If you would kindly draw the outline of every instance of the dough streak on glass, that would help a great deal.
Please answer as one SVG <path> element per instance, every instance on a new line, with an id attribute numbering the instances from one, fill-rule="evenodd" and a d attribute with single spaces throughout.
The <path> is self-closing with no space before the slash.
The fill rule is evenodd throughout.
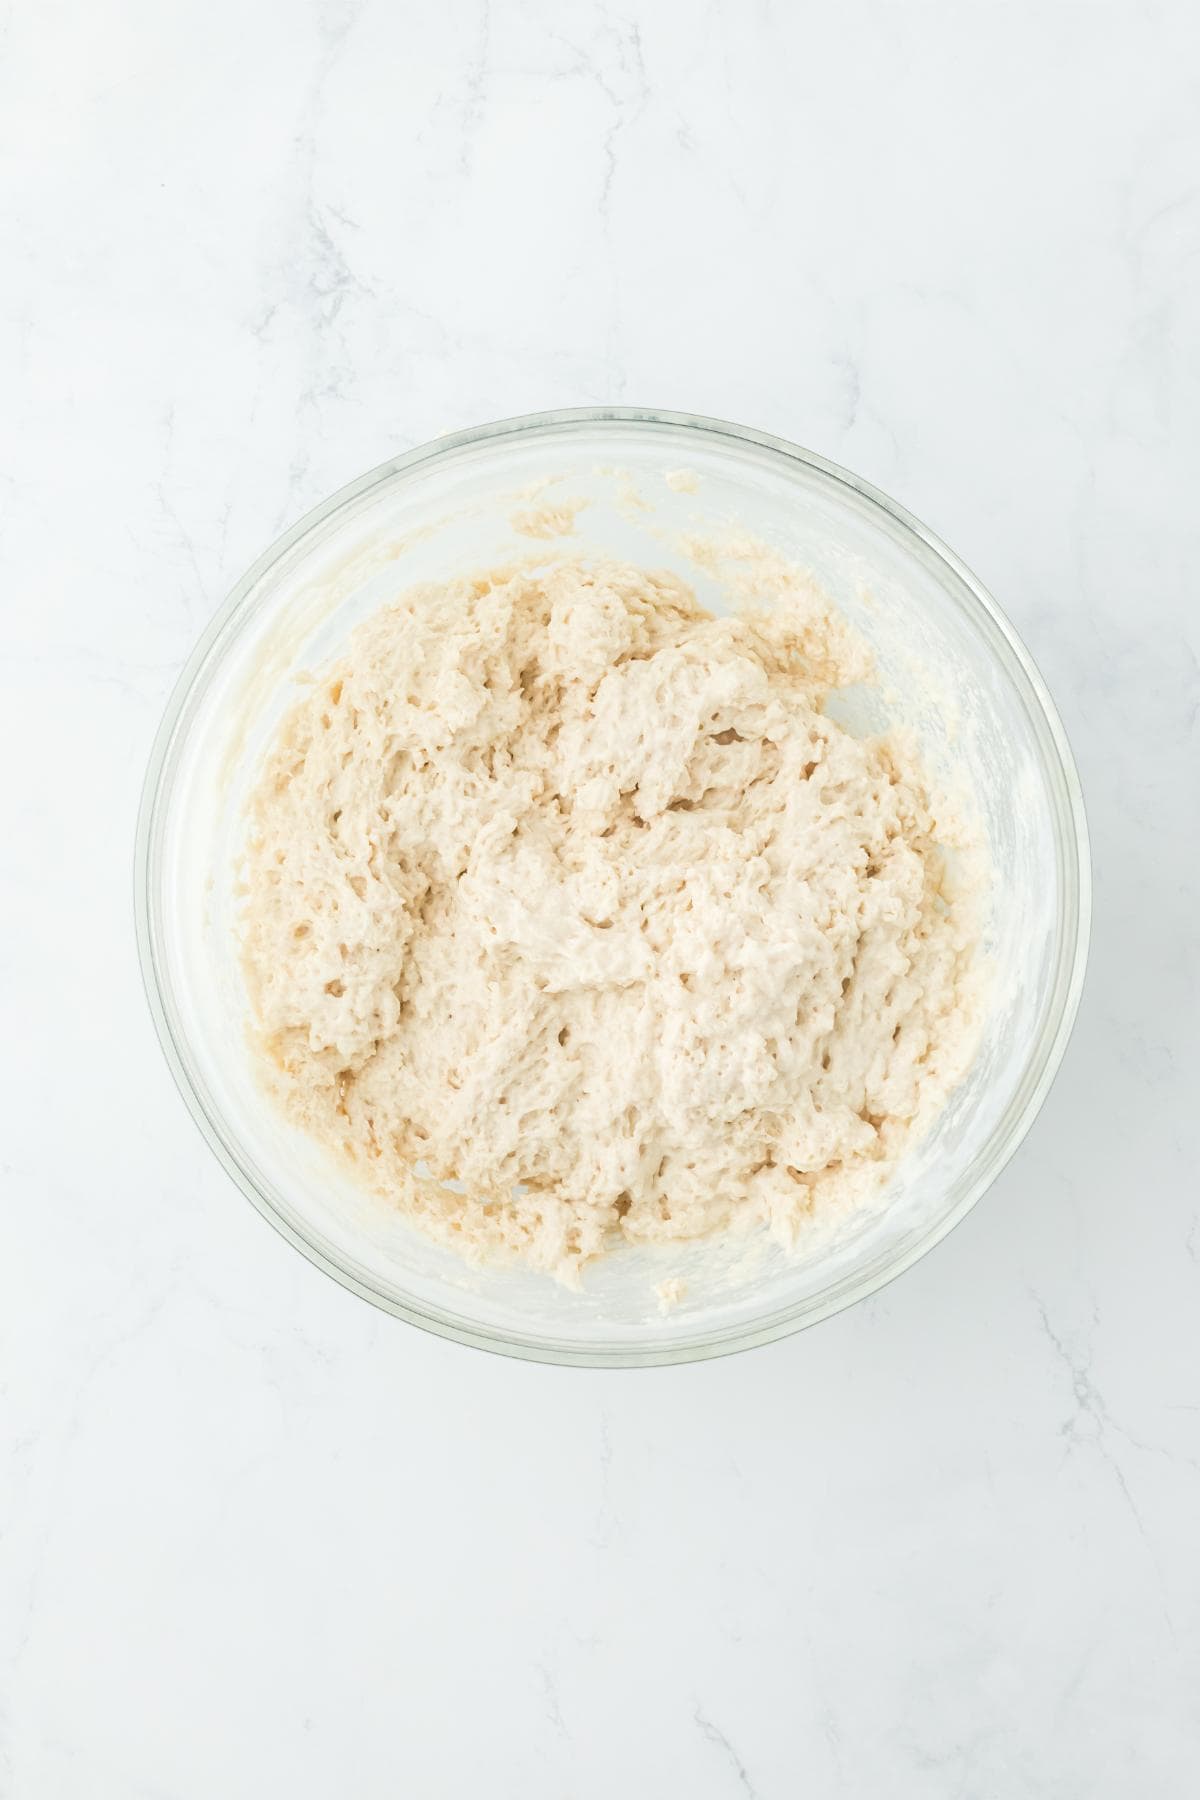
<path id="1" fill-rule="evenodd" d="M 660 1244 L 760 1222 L 784 1242 L 875 1188 L 964 1071 L 975 1043 L 974 905 L 950 889 L 922 767 L 901 739 L 852 737 L 821 710 L 830 689 L 869 677 L 868 653 L 816 588 L 797 576 L 772 610 L 715 619 L 676 575 L 566 556 L 412 590 L 365 621 L 286 718 L 254 793 L 245 876 L 244 961 L 256 1037 L 284 1105 L 305 1130 L 350 1158 L 364 1180 L 470 1257 L 514 1256 L 567 1280 L 619 1238 Z"/>

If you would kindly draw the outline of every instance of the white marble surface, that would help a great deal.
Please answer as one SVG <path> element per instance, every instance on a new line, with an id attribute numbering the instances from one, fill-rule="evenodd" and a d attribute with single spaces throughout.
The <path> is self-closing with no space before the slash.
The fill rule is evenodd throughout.
<path id="1" fill-rule="evenodd" d="M 7 1800 L 324 1800 L 328 1796 L 544 1800 L 849 1796 L 1114 1800 L 1200 1793 L 1200 1218 L 1197 1211 L 1197 623 L 1200 283 L 1198 36 L 1191 0 L 1016 4 L 481 0 L 46 0 L 9 9 L 0 68 L 0 553 L 3 559 L 4 1234 L 0 1263 L 0 1794 Z M 1076 1037 L 1042 1120 L 995 1190 L 943 1247 L 873 1302 L 786 1343 L 709 1367 L 603 1376 L 511 1364 L 421 1336 L 337 1289 L 266 1229 L 210 1157 L 170 1085 L 140 994 L 131 923 L 131 834 L 142 769 L 174 672 L 226 588 L 283 525 L 358 471 L 446 428 L 552 405 L 620 400 L 714 413 L 784 433 L 862 471 L 926 518 L 981 572 L 1023 631 L 1058 697 L 1086 779 L 1098 876 L 1093 962 Z"/>

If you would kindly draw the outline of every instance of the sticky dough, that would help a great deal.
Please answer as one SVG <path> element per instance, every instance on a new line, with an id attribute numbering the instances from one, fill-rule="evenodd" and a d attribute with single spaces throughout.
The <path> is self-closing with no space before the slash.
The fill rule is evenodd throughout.
<path id="1" fill-rule="evenodd" d="M 413 590 L 366 621 L 286 718 L 254 794 L 245 873 L 244 962 L 256 1040 L 291 1116 L 418 1222 L 471 1257 L 515 1256 L 567 1280 L 616 1241 L 687 1240 L 735 1225 L 761 1224 L 791 1244 L 811 1220 L 876 1186 L 962 1073 L 974 1045 L 972 908 L 950 892 L 922 768 L 898 740 L 854 738 L 821 710 L 830 689 L 868 675 L 866 652 L 816 589 L 798 580 L 771 613 L 712 618 L 677 576 L 567 557 Z"/>

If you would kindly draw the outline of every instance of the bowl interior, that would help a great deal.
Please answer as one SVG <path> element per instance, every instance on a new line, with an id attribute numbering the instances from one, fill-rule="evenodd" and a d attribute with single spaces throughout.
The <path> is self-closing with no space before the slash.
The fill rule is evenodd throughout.
<path id="1" fill-rule="evenodd" d="M 142 832 L 146 869 L 144 941 L 158 1021 L 184 1091 L 219 1153 L 257 1204 L 307 1253 L 368 1297 L 438 1331 L 530 1356 L 609 1363 L 675 1360 L 737 1347 L 813 1320 L 877 1286 L 941 1236 L 991 1179 L 1015 1145 L 1053 1072 L 1077 989 L 1081 954 L 1081 815 L 1065 745 L 1027 658 L 954 558 L 861 483 L 801 453 L 731 428 L 628 415 L 525 420 L 435 445 L 365 479 L 300 526 L 248 574 L 184 675 L 151 774 Z M 721 589 L 679 546 L 690 533 L 719 538 L 739 529 L 769 543 L 812 572 L 876 650 L 879 687 L 838 701 L 851 725 L 869 728 L 887 717 L 916 731 L 936 785 L 974 798 L 989 846 L 993 875 L 984 946 L 992 971 L 989 1015 L 972 1072 L 876 1203 L 814 1241 L 798 1260 L 754 1236 L 666 1249 L 621 1249 L 588 1270 L 581 1294 L 519 1269 L 472 1269 L 413 1229 L 278 1116 L 260 1094 L 244 1029 L 246 1007 L 237 956 L 234 872 L 246 795 L 300 673 L 325 663 L 358 620 L 411 582 L 448 576 L 537 548 L 511 525 L 514 512 L 561 499 L 584 502 L 572 536 L 544 548 L 594 551 L 683 572 L 711 608 L 722 609 Z M 685 1279 L 686 1297 L 664 1318 L 653 1288 L 673 1275 Z"/>

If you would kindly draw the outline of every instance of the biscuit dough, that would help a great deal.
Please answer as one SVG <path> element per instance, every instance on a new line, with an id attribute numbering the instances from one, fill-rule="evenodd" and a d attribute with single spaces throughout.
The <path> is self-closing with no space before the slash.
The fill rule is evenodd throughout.
<path id="1" fill-rule="evenodd" d="M 829 690 L 868 676 L 867 653 L 815 587 L 797 579 L 774 611 L 713 618 L 678 576 L 561 555 L 409 592 L 362 624 L 285 720 L 253 796 L 245 873 L 244 960 L 255 1035 L 290 1114 L 422 1225 L 474 1257 L 513 1255 L 567 1280 L 614 1241 L 687 1240 L 734 1225 L 761 1224 L 792 1244 L 814 1218 L 874 1188 L 964 1071 L 974 1047 L 974 908 L 946 882 L 939 824 L 915 753 L 897 740 L 855 738 L 822 711 Z"/>

